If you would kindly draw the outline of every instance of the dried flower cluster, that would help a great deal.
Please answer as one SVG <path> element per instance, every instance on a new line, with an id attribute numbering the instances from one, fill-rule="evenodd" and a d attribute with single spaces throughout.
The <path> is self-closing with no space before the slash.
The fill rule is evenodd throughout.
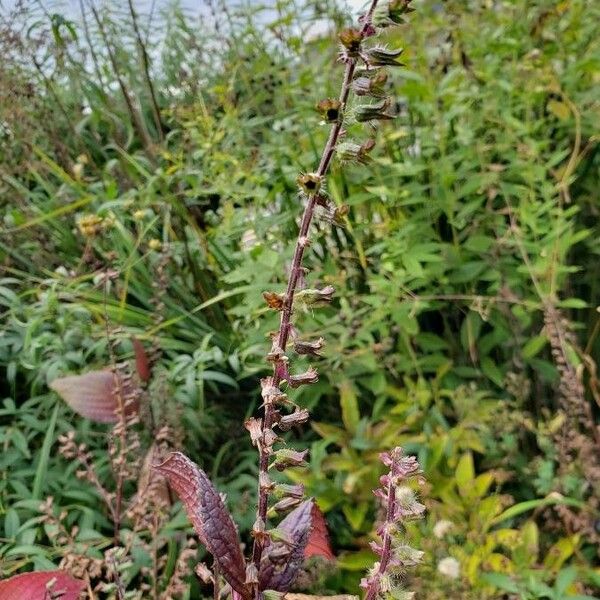
<path id="1" fill-rule="evenodd" d="M 377 532 L 381 541 L 371 543 L 371 547 L 380 558 L 374 565 L 367 576 L 361 582 L 361 586 L 366 592 L 365 600 L 373 600 L 379 597 L 391 597 L 409 600 L 414 597 L 414 593 L 403 591 L 400 586 L 401 580 L 407 569 L 418 564 L 424 553 L 410 547 L 403 536 L 405 523 L 421 517 L 426 507 L 418 501 L 413 490 L 408 483 L 418 477 L 421 471 L 417 460 L 411 456 L 404 456 L 401 448 L 397 447 L 391 451 L 381 454 L 380 458 L 389 471 L 379 479 L 382 486 L 373 492 L 382 501 L 385 511 L 385 518 Z"/>

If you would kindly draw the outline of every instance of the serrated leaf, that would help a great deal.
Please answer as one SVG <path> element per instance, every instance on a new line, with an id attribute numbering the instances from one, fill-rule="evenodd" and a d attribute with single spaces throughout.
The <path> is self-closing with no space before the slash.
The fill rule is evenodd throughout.
<path id="1" fill-rule="evenodd" d="M 272 542 L 265 551 L 262 558 L 259 575 L 259 587 L 261 591 L 268 589 L 279 591 L 288 591 L 295 578 L 304 559 L 304 554 L 310 535 L 312 524 L 312 516 L 313 500 L 309 499 L 302 503 L 282 520 L 277 529 L 286 533 L 293 545 L 285 558 L 276 561 L 271 558 L 280 550 L 290 547 L 281 541 Z"/>
<path id="2" fill-rule="evenodd" d="M 5 580 L 0 581 L 0 600 L 47 600 L 52 592 L 62 600 L 78 600 L 80 594 L 84 588 L 84 582 L 76 579 L 61 571 L 48 571 L 44 572 L 25 573 Z"/>
<path id="3" fill-rule="evenodd" d="M 206 474 L 199 467 L 180 452 L 174 452 L 169 455 L 166 460 L 154 468 L 166 478 L 183 503 L 187 513 L 201 541 L 211 553 L 218 564 L 221 572 L 232 588 L 245 599 L 251 599 L 251 593 L 245 582 L 245 563 L 240 546 L 241 542 L 235 525 L 219 494 Z"/>
<path id="4" fill-rule="evenodd" d="M 116 423 L 118 419 L 117 412 L 120 402 L 118 391 L 120 387 L 123 396 L 131 395 L 131 388 L 124 385 L 112 371 L 107 370 L 93 371 L 80 375 L 68 376 L 55 379 L 49 386 L 52 390 L 59 394 L 72 409 L 82 416 L 96 422 L 105 423 Z M 138 402 L 132 402 L 126 408 L 126 413 L 131 414 L 138 411 Z"/>

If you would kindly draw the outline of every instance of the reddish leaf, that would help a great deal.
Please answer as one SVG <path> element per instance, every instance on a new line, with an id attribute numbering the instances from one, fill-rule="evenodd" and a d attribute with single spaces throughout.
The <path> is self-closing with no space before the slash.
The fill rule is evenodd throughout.
<path id="1" fill-rule="evenodd" d="M 150 361 L 142 343 L 136 338 L 132 336 L 131 340 L 135 356 L 136 370 L 141 380 L 145 382 L 149 381 L 151 377 L 151 368 Z"/>
<path id="2" fill-rule="evenodd" d="M 50 384 L 50 388 L 59 394 L 74 411 L 93 421 L 103 423 L 114 423 L 118 421 L 117 412 L 119 401 L 116 391 L 118 379 L 109 369 L 100 371 L 92 371 L 81 375 L 69 376 L 56 379 Z M 126 411 L 129 415 L 139 409 L 137 401 L 127 406 Z M 129 386 L 120 385 L 123 396 L 130 395 L 132 390 Z"/>
<path id="3" fill-rule="evenodd" d="M 323 514 L 316 504 L 313 504 L 312 513 L 312 529 L 304 553 L 304 557 L 308 558 L 312 556 L 322 556 L 329 560 L 336 560 L 330 544 L 326 521 Z"/>
<path id="4" fill-rule="evenodd" d="M 291 547 L 283 541 L 274 541 L 267 548 L 262 557 L 259 577 L 259 589 L 264 590 L 273 590 L 287 592 L 293 582 L 304 559 L 304 553 L 311 531 L 313 499 L 304 502 L 286 516 L 276 529 L 283 532 L 292 543 Z M 281 558 L 273 558 L 285 552 L 286 548 L 290 551 Z"/>
<path id="5" fill-rule="evenodd" d="M 61 600 L 78 600 L 85 585 L 83 581 L 78 580 L 61 571 L 24 573 L 5 580 L 0 581 L 0 600 L 47 600 L 55 597 Z"/>
<path id="6" fill-rule="evenodd" d="M 170 454 L 163 463 L 154 467 L 166 478 L 185 506 L 188 515 L 200 539 L 218 563 L 221 572 L 232 588 L 246 599 L 251 598 L 251 592 L 245 584 L 245 562 L 240 547 L 240 540 L 236 527 L 219 494 L 203 471 L 181 453 L 175 452 Z"/>

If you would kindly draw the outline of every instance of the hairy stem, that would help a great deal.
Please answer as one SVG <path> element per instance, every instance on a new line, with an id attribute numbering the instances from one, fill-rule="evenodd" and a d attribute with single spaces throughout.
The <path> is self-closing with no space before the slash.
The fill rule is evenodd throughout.
<path id="1" fill-rule="evenodd" d="M 314 214 L 318 194 L 309 194 L 303 214 L 294 252 L 281 314 L 277 343 L 278 347 L 285 351 L 289 336 L 294 297 L 302 267 L 302 261 L 307 243 L 307 237 Z M 352 81 L 358 58 L 350 58 L 346 61 L 344 76 L 339 96 L 339 100 L 341 104 L 341 116 L 332 126 L 318 166 L 317 175 L 321 177 L 325 176 L 331 164 L 333 156 L 343 128 L 346 105 L 349 95 Z M 261 486 L 259 478 L 257 519 L 266 524 L 269 495 L 269 490 Z M 259 471 L 261 475 L 266 476 L 269 465 L 269 456 L 264 443 L 259 446 Z M 275 407 L 270 403 L 266 403 L 264 409 L 263 434 L 272 427 Z M 361 30 L 361 37 L 366 38 L 373 13 L 379 0 L 372 0 Z M 263 540 L 255 539 L 253 547 L 252 560 L 259 570 L 263 547 Z M 278 386 L 281 380 L 276 369 L 273 378 L 273 385 Z M 260 592 L 256 591 L 256 598 L 260 597 Z"/>
<path id="2" fill-rule="evenodd" d="M 388 484 L 387 495 L 387 503 L 386 518 L 384 527 L 383 544 L 383 549 L 377 573 L 367 591 L 364 600 L 374 600 L 377 596 L 379 592 L 381 576 L 385 574 L 391 555 L 391 538 L 390 527 L 394 520 L 396 497 L 396 489 L 393 481 L 393 477 L 390 476 L 390 480 Z M 390 473 L 394 473 L 394 463 L 390 469 Z"/>

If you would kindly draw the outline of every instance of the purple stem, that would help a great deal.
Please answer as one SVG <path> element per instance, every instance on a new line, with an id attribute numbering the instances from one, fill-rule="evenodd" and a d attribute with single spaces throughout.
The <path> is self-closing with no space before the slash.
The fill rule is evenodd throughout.
<path id="1" fill-rule="evenodd" d="M 391 557 L 391 540 L 390 527 L 394 521 L 396 498 L 396 488 L 393 475 L 396 459 L 395 454 L 391 465 L 387 493 L 387 506 L 386 517 L 384 526 L 383 547 L 378 569 L 372 578 L 366 593 L 364 600 L 374 600 L 377 596 L 379 591 L 381 578 L 385 573 Z"/>
<path id="2" fill-rule="evenodd" d="M 289 336 L 291 317 L 293 310 L 294 297 L 302 265 L 307 236 L 314 214 L 317 194 L 310 194 L 308 198 L 303 214 L 293 257 L 281 314 L 279 331 L 277 343 L 278 347 L 285 351 Z M 346 63 L 343 81 L 339 97 L 341 105 L 341 116 L 332 127 L 320 161 L 317 173 L 321 177 L 325 176 L 330 166 L 344 123 L 344 114 L 357 61 L 357 58 L 349 58 Z M 269 490 L 260 486 L 259 478 L 257 517 L 265 524 L 269 498 Z M 259 473 L 267 475 L 269 464 L 269 455 L 265 450 L 266 444 L 259 444 Z M 275 407 L 271 403 L 267 403 L 264 408 L 263 433 L 272 427 Z M 373 13 L 379 0 L 372 0 L 369 10 L 365 16 L 360 37 L 365 38 L 369 28 Z M 263 542 L 259 538 L 254 540 L 252 558 L 255 565 L 259 570 L 263 547 Z M 275 369 L 272 383 L 277 387 L 281 381 L 279 374 Z M 256 598 L 260 598 L 260 593 L 257 589 Z"/>

